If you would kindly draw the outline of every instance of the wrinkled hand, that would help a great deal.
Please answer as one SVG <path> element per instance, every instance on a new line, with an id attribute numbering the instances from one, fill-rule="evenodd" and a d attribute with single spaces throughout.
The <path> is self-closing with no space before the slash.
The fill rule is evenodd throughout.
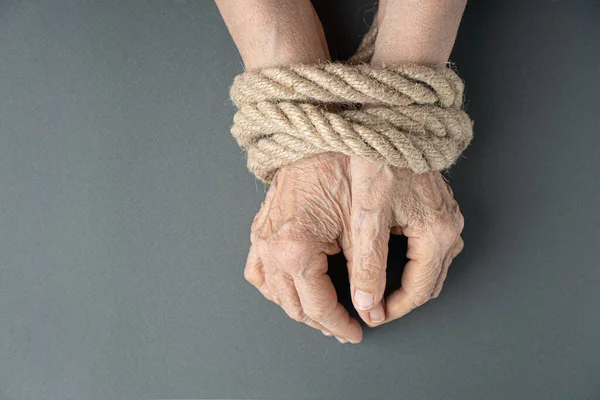
<path id="1" fill-rule="evenodd" d="M 280 305 L 290 317 L 338 338 L 342 342 L 358 343 L 362 338 L 362 329 L 337 300 L 337 294 L 327 274 L 327 256 L 343 251 L 348 262 L 353 302 L 362 319 L 372 327 L 400 317 L 439 294 L 451 261 L 462 249 L 463 244 L 460 235 L 464 221 L 448 186 L 438 172 L 415 176 L 411 171 L 334 153 L 325 153 L 282 168 L 277 173 L 265 200 L 252 225 L 251 246 L 245 272 L 246 279 L 260 290 L 266 298 Z M 390 232 L 407 236 L 409 262 L 405 268 L 400 289 L 383 299 L 389 238 Z"/>
<path id="2" fill-rule="evenodd" d="M 343 154 L 327 153 L 302 160 L 292 165 L 281 168 L 277 173 L 270 187 L 265 200 L 253 223 L 251 237 L 252 245 L 249 253 L 245 274 L 246 279 L 260 290 L 266 298 L 280 305 L 292 319 L 303 322 L 330 335 L 335 335 L 341 341 L 361 342 L 362 330 L 358 322 L 349 316 L 348 312 L 338 301 L 334 287 L 327 273 L 327 256 L 341 252 L 341 244 L 348 241 L 351 200 L 349 169 L 349 158 Z"/>
<path id="3" fill-rule="evenodd" d="M 439 296 L 451 262 L 462 250 L 464 245 L 460 234 L 464 226 L 464 219 L 450 189 L 439 172 L 434 172 L 418 175 L 407 169 L 401 169 L 351 157 L 352 195 L 351 224 L 352 238 L 351 247 L 345 247 L 344 251 L 348 262 L 354 305 L 363 320 L 373 327 L 401 317 L 433 298 Z M 384 300 L 385 276 L 390 232 L 396 234 L 402 234 L 408 238 L 407 263 L 403 273 L 401 287 Z"/>

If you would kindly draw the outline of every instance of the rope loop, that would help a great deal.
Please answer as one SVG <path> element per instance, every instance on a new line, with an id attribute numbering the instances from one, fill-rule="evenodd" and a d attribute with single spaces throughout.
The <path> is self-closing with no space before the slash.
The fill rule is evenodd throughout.
<path id="1" fill-rule="evenodd" d="M 230 91 L 231 98 L 238 108 L 231 132 L 240 146 L 247 150 L 249 169 L 261 180 L 268 183 L 280 167 L 323 152 L 338 152 L 411 169 L 417 174 L 450 168 L 473 138 L 473 123 L 462 108 L 464 85 L 459 76 L 449 68 L 409 64 L 380 68 L 367 64 L 373 53 L 373 45 L 376 32 L 375 26 L 365 37 L 355 56 L 347 63 L 327 63 L 312 65 L 295 65 L 245 72 L 236 77 Z"/>

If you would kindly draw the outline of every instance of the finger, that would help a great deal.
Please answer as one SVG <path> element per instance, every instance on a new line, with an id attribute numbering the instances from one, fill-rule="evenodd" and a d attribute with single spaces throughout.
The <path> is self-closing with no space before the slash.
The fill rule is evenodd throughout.
<path id="1" fill-rule="evenodd" d="M 262 295 L 268 300 L 277 304 L 279 304 L 279 300 L 276 300 L 265 285 L 262 286 L 258 288 Z"/>
<path id="2" fill-rule="evenodd" d="M 304 312 L 300 301 L 292 278 L 288 275 L 277 274 L 273 277 L 278 289 L 278 296 L 280 300 L 280 305 L 289 317 L 295 321 L 303 323 L 313 328 L 322 331 L 327 337 L 328 330 L 307 316 Z"/>
<path id="3" fill-rule="evenodd" d="M 451 258 L 453 259 L 457 257 L 462 251 L 464 248 L 464 240 L 459 236 L 451 252 Z"/>
<path id="4" fill-rule="evenodd" d="M 444 264 L 442 272 L 441 272 L 435 287 L 434 292 L 432 297 L 437 298 L 440 294 L 444 283 L 447 277 L 448 271 L 451 264 L 454 258 L 461 252 L 464 247 L 464 243 L 461 237 L 458 237 L 456 243 L 444 260 Z"/>
<path id="5" fill-rule="evenodd" d="M 365 311 L 357 310 L 358 313 L 362 320 L 366 322 L 370 326 L 376 323 L 382 323 L 385 319 L 385 300 L 383 297 L 380 302 L 374 306 L 371 310 Z M 350 290 L 351 294 L 356 292 L 353 284 L 351 282 L 350 286 Z"/>
<path id="6" fill-rule="evenodd" d="M 370 323 L 371 319 L 382 321 L 385 317 L 381 303 L 385 289 L 386 279 L 386 271 L 390 231 L 389 222 L 391 217 L 390 212 L 365 210 L 358 207 L 352 210 L 351 223 L 353 248 L 350 272 L 350 280 L 352 287 L 352 297 L 354 306 L 365 321 Z"/>
<path id="7" fill-rule="evenodd" d="M 263 263 L 263 267 L 264 275 L 265 282 L 260 292 L 266 293 L 270 296 L 270 300 L 279 305 L 281 304 L 279 296 L 278 284 L 277 277 L 278 272 L 276 268 L 273 268 L 269 263 Z"/>
<path id="8" fill-rule="evenodd" d="M 247 281 L 258 289 L 264 297 L 273 302 L 271 295 L 265 282 L 265 276 L 264 271 L 263 264 L 256 250 L 254 245 L 251 245 L 247 259 L 245 268 L 244 273 L 244 277 Z"/>
<path id="9" fill-rule="evenodd" d="M 249 250 L 245 267 L 244 274 L 245 279 L 254 286 L 258 288 L 264 284 L 264 278 L 263 265 L 256 251 L 254 246 L 252 245 Z"/>
<path id="10" fill-rule="evenodd" d="M 443 285 L 447 277 L 449 267 L 452 261 L 452 259 L 449 254 L 444 260 L 442 270 L 438 278 L 433 291 L 431 298 L 437 298 L 440 294 L 443 287 Z"/>
<path id="11" fill-rule="evenodd" d="M 445 256 L 448 252 L 442 242 L 436 240 L 436 235 L 429 235 L 427 236 L 414 236 L 408 238 L 408 250 L 407 255 L 410 260 L 406 265 L 403 274 L 401 288 L 392 293 L 386 300 L 386 318 L 384 322 L 388 322 L 401 317 L 418 307 L 426 303 L 432 296 L 437 282 L 442 270 Z"/>
<path id="12" fill-rule="evenodd" d="M 313 257 L 309 260 L 317 265 L 311 266 L 310 270 L 315 272 L 300 274 L 293 276 L 294 281 L 301 304 L 304 311 L 307 316 L 322 326 L 334 335 L 340 338 L 345 339 L 353 343 L 359 343 L 362 339 L 362 330 L 358 322 L 350 316 L 346 309 L 338 301 L 337 294 L 333 285 L 329 277 L 326 273 L 327 267 L 327 259 L 325 254 L 321 253 Z"/>

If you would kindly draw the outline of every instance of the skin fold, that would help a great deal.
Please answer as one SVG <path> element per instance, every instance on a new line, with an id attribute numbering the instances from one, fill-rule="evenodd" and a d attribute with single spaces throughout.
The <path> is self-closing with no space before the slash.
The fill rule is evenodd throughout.
<path id="1" fill-rule="evenodd" d="M 281 306 L 289 316 L 345 343 L 362 341 L 362 328 L 338 301 L 336 292 L 327 274 L 327 256 L 343 251 L 347 261 L 354 307 L 368 326 L 375 327 L 399 318 L 440 294 L 451 262 L 464 249 L 460 234 L 465 222 L 450 189 L 439 172 L 416 175 L 411 171 L 336 153 L 324 153 L 281 168 L 277 173 L 251 228 L 251 244 L 244 277 L 268 299 Z M 319 19 L 309 0 L 217 0 L 217 3 L 248 70 L 295 63 L 314 63 L 330 60 Z M 465 5 L 465 0 L 381 0 L 377 17 L 380 29 L 372 63 L 380 65 L 414 62 L 440 66 L 447 62 Z M 384 298 L 389 234 L 402 234 L 408 238 L 407 264 L 404 269 L 401 288 Z"/>

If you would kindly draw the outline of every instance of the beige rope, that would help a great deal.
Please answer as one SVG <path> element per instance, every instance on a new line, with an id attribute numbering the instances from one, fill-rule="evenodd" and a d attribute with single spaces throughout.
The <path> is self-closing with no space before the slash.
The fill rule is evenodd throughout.
<path id="1" fill-rule="evenodd" d="M 462 108 L 464 82 L 449 68 L 407 64 L 381 68 L 366 64 L 373 55 L 377 27 L 372 27 L 365 37 L 357 52 L 348 63 L 330 63 L 314 65 L 296 65 L 245 72 L 235 78 L 230 96 L 238 108 L 231 131 L 237 142 L 248 151 L 248 168 L 261 180 L 269 183 L 280 167 L 319 153 L 333 151 L 408 168 L 418 173 L 450 168 L 473 138 L 472 122 Z"/>

